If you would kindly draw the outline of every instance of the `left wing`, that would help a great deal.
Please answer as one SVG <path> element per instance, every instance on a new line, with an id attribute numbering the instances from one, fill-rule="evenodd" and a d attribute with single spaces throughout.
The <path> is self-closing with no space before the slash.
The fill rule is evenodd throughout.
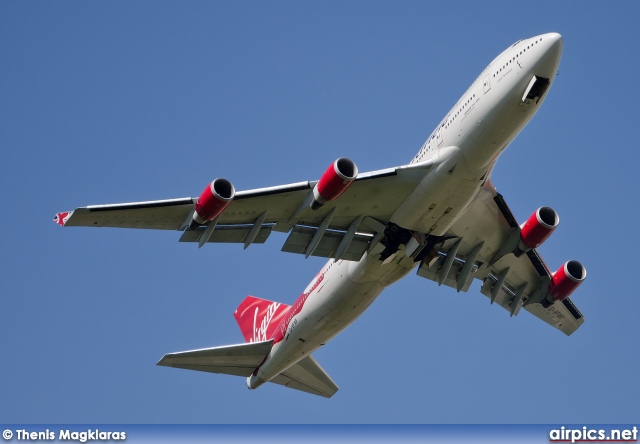
<path id="1" fill-rule="evenodd" d="M 515 218 L 501 195 L 496 190 L 491 181 L 487 181 L 470 207 L 447 234 L 450 238 L 440 247 L 437 255 L 429 262 L 423 261 L 417 271 L 420 276 L 466 292 L 474 278 L 482 280 L 481 293 L 510 312 L 511 316 L 517 315 L 522 307 L 547 323 L 569 335 L 583 324 L 584 318 L 571 299 L 555 300 L 548 295 L 553 276 L 535 248 L 516 254 L 521 230 Z M 568 261 L 569 265 L 581 282 L 587 274 L 578 261 Z"/>

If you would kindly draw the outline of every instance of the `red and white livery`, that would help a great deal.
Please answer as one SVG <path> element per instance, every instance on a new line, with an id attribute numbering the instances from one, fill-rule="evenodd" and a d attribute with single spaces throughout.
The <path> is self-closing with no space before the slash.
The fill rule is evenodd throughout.
<path id="1" fill-rule="evenodd" d="M 360 174 L 354 162 L 343 157 L 334 161 L 318 180 L 237 192 L 229 180 L 217 179 L 208 186 L 200 197 L 84 207 L 57 215 L 55 221 L 64 226 L 118 227 L 181 230 L 180 242 L 214 243 L 219 242 L 241 243 L 246 248 L 255 243 L 264 243 L 272 231 L 290 233 L 282 249 L 286 252 L 326 257 L 330 260 L 291 305 L 248 296 L 236 310 L 235 317 L 247 343 L 167 354 L 160 360 L 159 365 L 246 377 L 249 389 L 270 382 L 329 398 L 339 389 L 311 354 L 353 322 L 387 287 L 416 269 L 417 276 L 466 292 L 475 278 L 481 281 L 480 293 L 516 317 L 523 309 L 570 336 L 585 320 L 569 297 L 584 280 L 587 272 L 581 263 L 571 259 L 552 274 L 536 250 L 558 226 L 559 218 L 553 209 L 542 206 L 521 226 L 489 179 L 499 156 L 539 109 L 557 73 L 562 51 L 562 36 L 550 32 L 514 43 L 493 60 L 440 122 L 409 164 Z"/>

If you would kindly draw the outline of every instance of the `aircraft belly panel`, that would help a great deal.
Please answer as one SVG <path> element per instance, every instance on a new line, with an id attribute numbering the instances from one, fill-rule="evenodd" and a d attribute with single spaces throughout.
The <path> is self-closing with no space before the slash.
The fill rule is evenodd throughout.
<path id="1" fill-rule="evenodd" d="M 325 278 L 326 284 L 320 288 L 318 292 L 310 296 L 302 309 L 292 320 L 284 340 L 274 345 L 272 352 L 259 370 L 258 377 L 266 381 L 275 377 L 305 357 L 311 354 L 314 350 L 334 337 L 359 317 L 373 302 L 385 287 L 379 282 L 374 280 L 361 283 L 355 282 L 345 277 L 346 269 L 355 262 L 339 261 L 328 270 Z M 390 270 L 399 267 L 393 263 L 383 267 Z M 372 258 L 371 263 L 376 262 L 380 267 L 381 261 Z M 406 268 L 402 267 L 402 275 L 406 274 L 410 269 L 405 272 Z"/>

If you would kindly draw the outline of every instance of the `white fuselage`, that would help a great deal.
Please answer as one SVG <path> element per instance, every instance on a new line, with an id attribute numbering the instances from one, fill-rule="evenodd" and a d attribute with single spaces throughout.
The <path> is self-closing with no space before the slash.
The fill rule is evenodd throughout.
<path id="1" fill-rule="evenodd" d="M 517 42 L 494 59 L 473 83 L 435 129 L 410 163 L 423 162 L 435 156 L 443 158 L 435 169 L 426 173 L 423 179 L 392 216 L 391 221 L 404 229 L 437 236 L 443 235 L 464 213 L 489 175 L 498 157 L 534 115 L 545 96 L 546 87 L 538 99 L 525 97 L 532 84 L 533 75 L 548 81 L 547 88 L 555 78 L 562 50 L 562 39 L 559 34 L 550 33 Z M 328 341 L 349 325 L 372 303 L 385 287 L 404 277 L 417 265 L 412 258 L 405 256 L 403 244 L 396 255 L 383 263 L 379 254 L 384 247 L 378 243 L 357 262 L 330 259 L 303 293 L 298 303 L 303 304 L 299 312 L 290 320 L 284 339 L 274 344 L 270 353 L 256 373 L 247 379 L 248 388 L 256 388 L 284 371 Z"/>

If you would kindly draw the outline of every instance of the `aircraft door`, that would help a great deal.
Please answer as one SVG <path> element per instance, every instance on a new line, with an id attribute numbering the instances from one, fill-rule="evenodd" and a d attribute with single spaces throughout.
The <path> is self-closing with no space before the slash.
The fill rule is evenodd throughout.
<path id="1" fill-rule="evenodd" d="M 442 129 L 443 125 L 440 125 L 437 130 L 436 133 L 436 142 L 438 147 L 441 147 L 443 143 Z M 448 118 L 445 118 L 445 122 L 447 119 Z"/>

